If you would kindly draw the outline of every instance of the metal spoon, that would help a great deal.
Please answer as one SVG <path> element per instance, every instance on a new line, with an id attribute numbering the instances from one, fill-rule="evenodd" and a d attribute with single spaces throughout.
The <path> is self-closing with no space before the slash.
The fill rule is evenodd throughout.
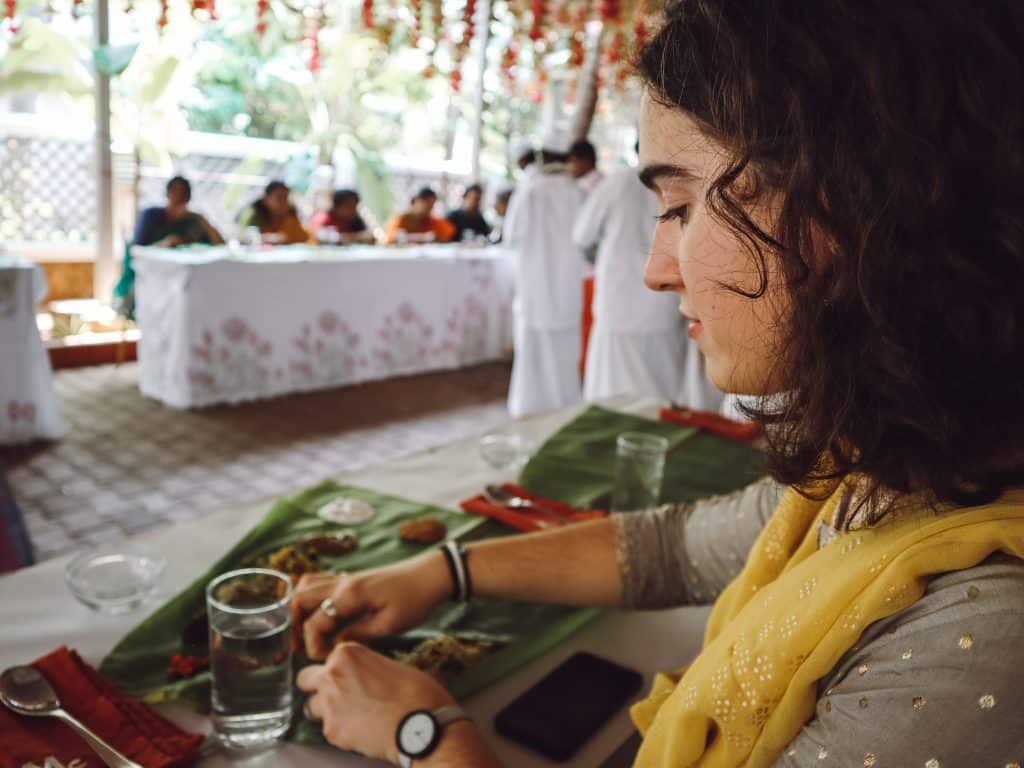
<path id="1" fill-rule="evenodd" d="M 46 716 L 55 717 L 75 729 L 105 763 L 111 768 L 143 768 L 139 764 L 130 760 L 112 747 L 63 709 L 55 691 L 47 679 L 32 666 L 17 666 L 5 670 L 0 677 L 0 701 L 15 713 L 28 716 Z"/>
<path id="2" fill-rule="evenodd" d="M 498 484 L 490 484 L 485 487 L 483 495 L 486 501 L 492 504 L 505 507 L 512 510 L 525 510 L 540 514 L 553 525 L 565 525 L 574 521 L 562 514 L 538 504 L 529 499 L 515 495 Z"/>

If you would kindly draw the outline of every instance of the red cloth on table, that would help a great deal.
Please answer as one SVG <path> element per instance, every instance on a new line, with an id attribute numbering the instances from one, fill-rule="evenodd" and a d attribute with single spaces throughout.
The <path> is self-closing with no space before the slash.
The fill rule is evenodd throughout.
<path id="1" fill-rule="evenodd" d="M 713 412 L 701 411 L 678 407 L 671 407 L 660 410 L 660 420 L 684 426 L 699 427 L 725 437 L 745 442 L 753 442 L 759 438 L 761 434 L 759 426 L 754 422 L 734 420 Z"/>
<path id="2" fill-rule="evenodd" d="M 592 307 L 595 281 L 593 277 L 589 277 L 584 279 L 583 290 L 583 308 L 581 328 L 582 328 L 582 339 L 580 365 L 579 371 L 581 379 L 584 377 L 590 335 L 593 323 L 593 316 Z"/>
<path id="3" fill-rule="evenodd" d="M 463 501 L 460 505 L 465 512 L 490 517 L 519 530 L 528 532 L 549 529 L 558 525 L 549 517 L 541 512 L 529 510 L 520 511 L 489 503 L 482 494 Z M 538 496 L 515 484 L 505 483 L 501 487 L 516 496 L 538 503 L 541 507 L 567 519 L 565 524 L 580 522 L 606 517 L 608 513 L 603 510 L 582 510 L 563 503 Z"/>
<path id="4" fill-rule="evenodd" d="M 82 660 L 75 651 L 62 647 L 33 663 L 34 667 L 48 679 L 58 695 L 64 709 L 123 754 L 146 768 L 173 768 L 190 765 L 197 761 L 203 736 L 185 732 L 158 715 L 146 705 L 123 694 Z M 86 743 L 68 726 L 53 718 L 20 716 L 0 706 L 0 768 L 21 768 L 30 762 L 41 767 L 50 756 L 66 767 L 76 760 L 75 767 L 104 768 L 104 764 Z"/>

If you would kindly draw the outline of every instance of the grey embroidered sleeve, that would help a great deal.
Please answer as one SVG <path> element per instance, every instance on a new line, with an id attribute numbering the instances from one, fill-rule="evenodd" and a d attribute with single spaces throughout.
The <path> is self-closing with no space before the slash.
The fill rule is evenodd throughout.
<path id="1" fill-rule="evenodd" d="M 869 626 L 859 645 L 841 659 L 828 678 L 820 683 L 815 717 L 808 722 L 775 762 L 772 768 L 847 768 L 851 766 L 946 768 L 993 766 L 1000 768 L 1024 765 L 1024 732 L 1020 714 L 1024 708 L 1024 645 L 1024 563 L 997 555 L 977 567 L 934 578 L 923 597 L 905 611 Z"/>
<path id="2" fill-rule="evenodd" d="M 699 501 L 694 504 L 667 505 L 655 510 L 615 516 L 618 561 L 623 583 L 624 607 L 637 609 L 650 609 L 711 602 L 739 572 L 751 547 L 782 495 L 783 488 L 768 477 L 732 494 Z"/>

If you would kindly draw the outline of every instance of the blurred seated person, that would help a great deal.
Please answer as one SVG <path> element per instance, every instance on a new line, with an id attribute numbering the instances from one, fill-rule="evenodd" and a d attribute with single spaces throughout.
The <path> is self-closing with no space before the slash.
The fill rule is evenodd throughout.
<path id="1" fill-rule="evenodd" d="M 139 214 L 134 233 L 133 242 L 138 245 L 164 247 L 175 247 L 197 243 L 216 245 L 225 242 L 219 232 L 201 215 L 190 210 L 191 190 L 190 182 L 182 176 L 174 176 L 166 185 L 167 205 L 146 208 Z"/>
<path id="2" fill-rule="evenodd" d="M 437 200 L 437 195 L 430 187 L 424 187 L 418 191 L 411 201 L 410 209 L 393 217 L 386 227 L 385 244 L 392 244 L 403 242 L 450 242 L 455 234 L 455 226 L 445 219 L 434 217 L 432 212 Z"/>
<path id="3" fill-rule="evenodd" d="M 311 234 L 301 225 L 297 210 L 290 198 L 290 188 L 283 182 L 275 179 L 266 186 L 263 196 L 246 208 L 241 215 L 239 223 L 243 230 L 253 227 L 258 228 L 261 235 L 265 235 L 264 242 L 279 244 L 290 244 L 308 242 Z"/>
<path id="4" fill-rule="evenodd" d="M 492 227 L 486 220 L 481 211 L 481 203 L 484 190 L 480 184 L 472 184 L 464 190 L 461 207 L 450 211 L 446 218 L 455 228 L 454 240 L 459 242 L 480 237 L 486 238 L 491 233 Z"/>
<path id="5" fill-rule="evenodd" d="M 502 242 L 504 222 L 513 190 L 510 186 L 502 189 L 497 193 L 491 215 L 490 222 L 492 229 L 490 237 L 491 242 L 498 243 Z"/>
<path id="6" fill-rule="evenodd" d="M 349 189 L 339 189 L 334 192 L 332 198 L 332 206 L 329 210 L 317 212 L 310 221 L 310 227 L 316 240 L 321 243 L 374 243 L 374 237 L 368 226 L 358 212 L 360 197 L 356 191 Z"/>

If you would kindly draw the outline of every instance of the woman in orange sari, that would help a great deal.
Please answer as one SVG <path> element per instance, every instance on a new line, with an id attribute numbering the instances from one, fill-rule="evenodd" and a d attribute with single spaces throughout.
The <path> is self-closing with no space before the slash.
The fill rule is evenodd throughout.
<path id="1" fill-rule="evenodd" d="M 409 210 L 394 216 L 389 222 L 386 228 L 385 244 L 395 244 L 433 242 L 449 242 L 455 234 L 455 226 L 446 220 L 435 217 L 432 213 L 437 201 L 437 195 L 430 187 L 424 187 L 412 198 Z"/>
<path id="2" fill-rule="evenodd" d="M 1024 5 L 1016 0 L 962 3 L 927 0 L 819 0 L 815 2 L 686 0 L 669 5 L 665 24 L 641 54 L 640 175 L 661 203 L 645 277 L 649 288 L 674 293 L 714 384 L 753 403 L 745 410 L 765 427 L 771 476 L 731 496 L 588 522 L 528 536 L 473 542 L 463 553 L 430 553 L 395 566 L 342 576 L 307 576 L 295 601 L 309 653 L 326 664 L 303 669 L 298 681 L 331 743 L 408 765 L 410 757 L 395 730 L 409 713 L 439 736 L 416 766 L 495 766 L 499 763 L 472 722 L 449 719 L 453 700 L 437 683 L 351 642 L 396 633 L 420 623 L 435 605 L 471 586 L 478 596 L 537 602 L 651 608 L 714 602 L 701 653 L 660 676 L 631 714 L 643 738 L 635 763 L 642 768 L 1018 767 L 1024 763 L 1024 685 L 1024 409 L 1024 192 Z M 338 622 L 358 615 L 337 646 L 331 646 Z"/>

